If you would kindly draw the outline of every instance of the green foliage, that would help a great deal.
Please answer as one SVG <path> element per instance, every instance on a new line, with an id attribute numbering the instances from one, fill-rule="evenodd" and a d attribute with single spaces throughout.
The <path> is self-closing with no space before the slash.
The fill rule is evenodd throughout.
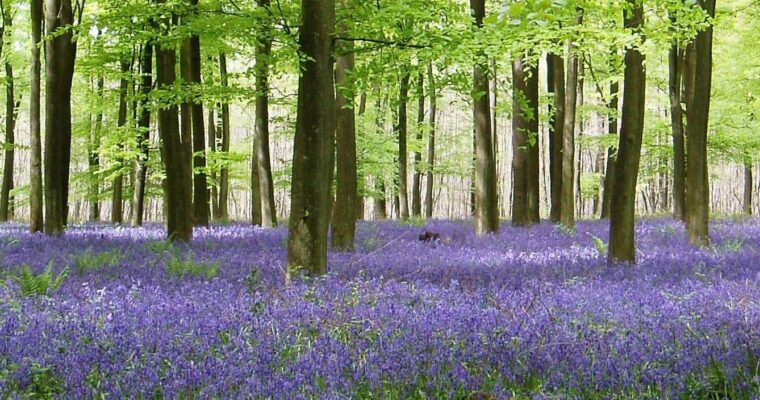
<path id="1" fill-rule="evenodd" d="M 20 290 L 20 294 L 25 297 L 36 296 L 44 296 L 49 295 L 52 291 L 57 290 L 68 276 L 68 268 L 65 268 L 56 276 L 53 271 L 53 262 L 50 261 L 41 274 L 35 274 L 29 265 L 24 265 L 18 273 L 13 278 L 18 285 Z"/>
<path id="2" fill-rule="evenodd" d="M 208 279 L 212 279 L 218 275 L 220 268 L 220 262 L 209 262 L 197 261 L 192 253 L 188 252 L 184 257 L 177 255 L 173 255 L 166 263 L 166 271 L 168 275 L 179 278 L 183 278 L 188 276 Z"/>
<path id="3" fill-rule="evenodd" d="M 594 235 L 590 235 L 592 236 L 593 243 L 596 250 L 600 256 L 606 256 L 608 252 L 608 244 L 602 239 Z"/>
<path id="4" fill-rule="evenodd" d="M 121 260 L 122 256 L 119 250 L 117 249 L 102 252 L 94 253 L 91 247 L 81 253 L 73 255 L 74 264 L 78 275 L 82 275 L 86 272 L 95 270 L 106 267 L 116 266 Z"/>

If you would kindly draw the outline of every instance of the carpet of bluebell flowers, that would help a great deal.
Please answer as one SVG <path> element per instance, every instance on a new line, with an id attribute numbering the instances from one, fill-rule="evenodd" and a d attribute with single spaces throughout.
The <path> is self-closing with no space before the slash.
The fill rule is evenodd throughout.
<path id="1" fill-rule="evenodd" d="M 74 226 L 61 239 L 28 234 L 26 226 L 0 225 L 0 398 L 166 398 L 342 399 L 661 398 L 757 398 L 760 394 L 760 225 L 757 220 L 713 222 L 711 247 L 698 249 L 688 246 L 682 224 L 669 220 L 645 220 L 637 223 L 639 265 L 608 266 L 605 261 L 606 222 L 581 222 L 573 233 L 546 223 L 525 230 L 505 226 L 497 236 L 476 237 L 469 222 L 435 221 L 421 227 L 394 223 L 359 223 L 355 253 L 330 252 L 328 277 L 285 285 L 286 229 L 264 230 L 240 224 L 197 230 L 190 246 L 174 246 L 164 241 L 161 227 L 133 228 Z M 442 234 L 439 242 L 421 242 L 417 236 L 427 229 Z"/>

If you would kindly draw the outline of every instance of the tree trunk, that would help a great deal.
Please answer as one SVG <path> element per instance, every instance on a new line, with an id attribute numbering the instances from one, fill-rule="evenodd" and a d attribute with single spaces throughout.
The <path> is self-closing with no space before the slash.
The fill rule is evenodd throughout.
<path id="1" fill-rule="evenodd" d="M 550 219 L 552 222 L 559 223 L 561 219 L 561 199 L 563 163 L 562 151 L 563 145 L 563 133 L 565 114 L 565 73 L 564 62 L 561 56 L 550 54 L 547 57 L 547 79 L 549 87 L 549 91 L 554 94 L 552 121 L 549 125 L 550 177 L 551 206 L 550 211 Z"/>
<path id="2" fill-rule="evenodd" d="M 365 217 L 365 199 L 367 191 L 366 188 L 366 178 L 361 171 L 357 170 L 357 202 L 356 206 L 357 216 L 357 221 L 363 220 Z M 357 117 L 361 120 L 366 111 L 367 99 L 367 92 L 362 92 L 360 99 L 359 108 L 357 112 Z"/>
<path id="3" fill-rule="evenodd" d="M 612 204 L 610 217 L 609 262 L 635 262 L 635 219 L 636 189 L 643 133 L 646 91 L 646 71 L 644 66 L 645 58 L 637 46 L 626 50 L 621 130 L 615 169 L 615 186 L 612 196 Z M 629 0 L 632 10 L 625 13 L 624 21 L 625 27 L 639 33 L 643 24 L 644 14 L 643 2 L 635 0 Z"/>
<path id="4" fill-rule="evenodd" d="M 256 154 L 256 166 L 258 174 L 261 204 L 262 226 L 267 227 L 274 227 L 278 224 L 274 196 L 274 188 L 270 156 L 269 133 L 269 62 L 272 44 L 271 24 L 267 23 L 257 45 L 256 52 L 256 87 L 257 91 L 256 102 L 256 146 L 254 150 Z M 259 6 L 269 8 L 270 0 L 258 0 Z"/>
<path id="5" fill-rule="evenodd" d="M 193 220 L 196 226 L 208 226 L 210 221 L 209 200 L 209 191 L 206 173 L 205 136 L 203 105 L 201 101 L 194 95 L 189 105 L 191 117 L 192 139 L 192 165 L 191 172 L 193 183 Z M 183 44 L 186 48 L 186 60 L 182 60 L 187 64 L 187 84 L 202 85 L 202 65 L 200 40 L 198 34 L 192 34 Z M 197 14 L 198 0 L 189 0 L 192 7 L 191 15 Z"/>
<path id="6" fill-rule="evenodd" d="M 612 199 L 612 194 L 614 193 L 615 173 L 615 167 L 617 155 L 617 149 L 614 145 L 607 149 L 606 169 L 603 187 L 603 192 L 601 218 L 606 219 L 610 218 L 610 211 Z M 608 117 L 608 134 L 614 135 L 618 135 L 618 118 L 617 114 L 618 110 L 619 82 L 612 82 L 610 85 L 610 96 L 608 106 L 610 113 Z"/>
<path id="7" fill-rule="evenodd" d="M 513 93 L 513 194 L 512 223 L 517 226 L 524 226 L 540 222 L 539 198 L 538 111 L 538 72 L 536 68 L 525 64 L 521 58 L 516 58 L 512 65 L 513 83 L 514 87 Z"/>
<path id="8" fill-rule="evenodd" d="M 47 0 L 46 26 L 53 39 L 46 41 L 46 107 L 44 176 L 45 182 L 45 233 L 49 235 L 62 235 L 67 221 L 68 207 L 69 169 L 71 150 L 71 91 L 76 53 L 76 45 L 73 39 L 73 31 L 69 28 L 74 24 L 72 9 L 70 0 Z"/>
<path id="9" fill-rule="evenodd" d="M 168 239 L 189 242 L 192 237 L 193 226 L 192 219 L 192 200 L 190 175 L 187 171 L 189 164 L 186 159 L 186 148 L 180 133 L 177 108 L 174 104 L 169 106 L 163 105 L 158 112 L 158 125 L 161 138 L 162 156 L 166 175 L 164 196 Z M 175 69 L 177 64 L 175 50 L 157 45 L 157 85 L 159 90 L 172 90 L 176 77 Z"/>
<path id="10" fill-rule="evenodd" d="M 374 217 L 375 220 L 383 220 L 387 219 L 387 213 L 386 188 L 384 178 L 385 177 L 379 174 L 374 177 L 374 189 L 376 193 L 373 199 Z M 376 115 L 375 125 L 378 132 L 384 132 L 385 127 L 384 118 L 385 105 L 387 105 L 387 96 L 384 102 L 381 101 L 379 89 L 378 89 L 375 104 Z"/>
<path id="11" fill-rule="evenodd" d="M 91 127 L 89 134 L 88 168 L 89 188 L 89 200 L 90 204 L 89 215 L 89 221 L 98 221 L 100 218 L 99 198 L 100 194 L 100 178 L 97 173 L 100 169 L 100 144 L 103 121 L 103 114 L 102 110 L 104 101 L 104 79 L 102 76 L 97 78 L 97 90 L 100 107 L 96 115 L 94 127 Z"/>
<path id="12" fill-rule="evenodd" d="M 252 200 L 251 221 L 252 225 L 257 226 L 262 226 L 262 203 L 258 165 L 258 156 L 256 152 L 258 145 L 259 138 L 254 134 L 253 142 L 253 146 L 251 176 L 251 202 Z"/>
<path id="13" fill-rule="evenodd" d="M 575 160 L 575 130 L 578 81 L 578 59 L 573 41 L 568 39 L 567 72 L 565 98 L 562 152 L 562 171 L 560 223 L 567 228 L 575 229 L 575 200 L 574 196 Z M 581 26 L 583 15 L 582 10 L 578 10 L 576 24 Z"/>
<path id="14" fill-rule="evenodd" d="M 114 225 L 121 225 L 123 222 L 123 191 L 124 177 L 122 171 L 124 160 L 120 158 L 117 161 L 119 170 L 118 175 L 114 178 L 113 183 L 112 205 L 111 220 Z M 132 61 L 128 62 L 122 59 L 121 66 L 121 75 L 119 93 L 119 104 L 118 119 L 117 123 L 119 128 L 123 128 L 127 122 L 128 111 L 127 102 L 127 98 L 129 87 L 129 81 L 126 75 L 132 67 Z"/>
<path id="15" fill-rule="evenodd" d="M 433 192 L 435 156 L 436 126 L 437 102 L 437 89 L 435 84 L 435 80 L 432 63 L 428 65 L 428 76 L 430 107 L 428 140 L 427 159 L 426 193 L 425 200 L 425 217 L 430 220 L 433 216 L 434 206 Z"/>
<path id="16" fill-rule="evenodd" d="M 743 203 L 743 211 L 745 215 L 752 215 L 753 184 L 753 176 L 752 165 L 750 162 L 746 162 L 744 166 L 744 180 Z"/>
<path id="17" fill-rule="evenodd" d="M 473 70 L 473 112 L 475 143 L 475 209 L 476 213 L 475 224 L 475 232 L 480 235 L 498 232 L 499 228 L 499 218 L 497 184 L 496 166 L 491 128 L 490 109 L 489 81 L 487 75 L 487 63 L 476 61 Z M 476 28 L 481 30 L 485 16 L 485 0 L 470 0 L 470 6 Z M 477 58 L 486 58 L 482 54 Z"/>
<path id="18" fill-rule="evenodd" d="M 422 213 L 421 185 L 422 177 L 422 168 L 421 170 L 422 156 L 421 151 L 414 150 L 414 172 L 412 190 L 412 216 L 419 218 Z M 425 116 L 424 74 L 420 70 L 417 80 L 417 95 L 418 99 L 417 122 L 417 127 L 416 140 L 418 144 L 422 142 Z"/>
<path id="19" fill-rule="evenodd" d="M 689 239 L 693 245 L 702 246 L 707 245 L 709 241 L 709 206 L 710 206 L 707 153 L 707 139 L 712 81 L 712 56 L 713 27 L 711 26 L 699 32 L 695 40 L 694 51 L 695 55 L 693 96 L 687 106 L 687 131 L 686 205 L 688 209 L 686 225 Z M 715 16 L 715 0 L 700 0 L 699 4 L 711 18 Z"/>
<path id="20" fill-rule="evenodd" d="M 5 222 L 12 218 L 13 208 L 12 206 L 13 200 L 11 193 L 14 187 L 15 138 L 15 128 L 20 102 L 15 99 L 15 90 L 13 68 L 9 61 L 5 65 L 6 75 L 6 111 L 4 164 L 2 184 L 2 192 L 0 196 L 0 222 Z M 4 24 L 7 27 L 11 26 L 11 21 L 9 17 Z"/>
<path id="21" fill-rule="evenodd" d="M 408 184 L 407 185 L 408 170 L 407 166 L 408 162 L 407 137 L 408 129 L 408 117 L 407 108 L 409 87 L 410 75 L 406 71 L 400 80 L 399 87 L 398 123 L 397 130 L 399 151 L 398 158 L 398 178 L 399 218 L 405 220 L 409 218 Z"/>
<path id="22" fill-rule="evenodd" d="M 677 44 L 673 44 L 669 52 L 669 90 L 671 125 L 671 129 L 673 145 L 673 215 L 675 219 L 684 220 L 685 214 L 685 170 L 686 166 L 685 157 L 685 146 L 683 112 L 681 101 L 682 69 L 683 52 Z"/>
<path id="23" fill-rule="evenodd" d="M 224 161 L 220 170 L 219 197 L 218 203 L 219 209 L 219 219 L 223 221 L 229 220 L 228 202 L 230 186 L 229 167 L 227 163 L 229 156 L 231 136 L 230 113 L 229 103 L 225 102 L 221 104 L 222 116 L 221 149 Z M 228 78 L 226 54 L 222 53 L 219 56 L 219 66 L 221 83 L 224 88 L 228 88 Z"/>
<path id="24" fill-rule="evenodd" d="M 336 107 L 337 179 L 335 205 L 332 214 L 332 237 L 331 246 L 336 249 L 353 251 L 356 226 L 356 210 L 358 201 L 356 136 L 353 94 L 354 88 L 350 76 L 354 67 L 353 42 L 341 43 L 340 53 L 346 53 L 337 58 L 335 67 Z"/>
<path id="25" fill-rule="evenodd" d="M 298 277 L 302 272 L 312 276 L 326 274 L 327 234 L 330 216 L 331 183 L 334 154 L 335 104 L 332 55 L 335 20 L 334 0 L 302 0 L 301 28 L 299 42 L 302 55 L 298 97 L 296 128 L 294 147 L 288 246 L 288 266 L 287 281 Z"/>
<path id="26" fill-rule="evenodd" d="M 134 197 L 134 206 L 133 221 L 135 226 L 142 226 L 143 222 L 145 197 L 147 180 L 147 163 L 149 158 L 150 144 L 150 128 L 151 112 L 149 107 L 148 98 L 152 90 L 153 78 L 152 80 L 153 68 L 153 45 L 148 41 L 144 46 L 140 63 L 141 67 L 141 78 L 140 89 L 142 97 L 140 104 L 141 109 L 138 124 L 138 144 L 139 154 L 137 158 Z"/>
<path id="27" fill-rule="evenodd" d="M 42 37 L 43 0 L 30 0 L 31 37 L 32 41 L 31 48 L 30 92 L 30 229 L 31 233 L 41 232 L 44 228 L 43 216 L 42 155 L 41 122 L 40 118 L 41 104 L 41 71 L 40 48 Z"/>

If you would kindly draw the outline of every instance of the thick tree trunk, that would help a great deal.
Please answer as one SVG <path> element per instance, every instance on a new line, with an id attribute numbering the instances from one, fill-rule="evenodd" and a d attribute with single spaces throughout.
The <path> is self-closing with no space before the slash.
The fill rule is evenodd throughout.
<path id="1" fill-rule="evenodd" d="M 683 53 L 676 44 L 673 44 L 669 52 L 669 90 L 671 125 L 671 130 L 673 145 L 673 215 L 675 219 L 684 220 L 685 214 L 685 168 L 686 168 L 683 111 L 681 103 L 681 97 Z"/>
<path id="2" fill-rule="evenodd" d="M 575 177 L 575 130 L 578 81 L 578 59 L 573 41 L 569 39 L 568 46 L 565 98 L 562 152 L 562 177 L 560 207 L 560 223 L 567 228 L 575 229 L 575 199 L 574 195 Z M 582 25 L 582 10 L 579 10 L 576 25 Z"/>
<path id="3" fill-rule="evenodd" d="M 712 81 L 712 56 L 713 27 L 711 26 L 699 32 L 695 40 L 694 51 L 695 55 L 693 96 L 687 106 L 687 134 L 686 205 L 688 209 L 686 224 L 689 240 L 693 245 L 702 246 L 709 244 L 709 208 L 710 204 L 707 153 L 707 136 L 710 106 Z M 715 0 L 700 0 L 699 4 L 711 18 L 715 16 Z"/>
<path id="4" fill-rule="evenodd" d="M 40 48 L 42 37 L 43 0 L 30 0 L 31 37 L 32 41 L 31 48 L 30 92 L 30 229 L 31 233 L 41 232 L 44 228 L 43 216 L 42 155 L 42 145 L 40 113 L 41 109 L 41 71 Z"/>
<path id="5" fill-rule="evenodd" d="M 422 161 L 422 156 L 421 151 L 414 150 L 413 154 L 414 158 L 414 171 L 412 189 L 412 216 L 417 217 L 421 217 L 422 211 L 422 193 L 421 189 L 422 175 L 421 165 Z M 421 70 L 417 78 L 417 95 L 418 99 L 417 122 L 417 131 L 415 139 L 418 143 L 422 143 L 425 114 L 424 76 Z"/>
<path id="6" fill-rule="evenodd" d="M 539 197 L 538 110 L 538 73 L 537 68 L 526 65 L 520 57 L 513 61 L 512 68 L 514 90 L 513 94 L 513 197 L 512 221 L 514 225 L 523 226 L 540 222 Z"/>
<path id="7" fill-rule="evenodd" d="M 73 31 L 69 28 L 74 24 L 72 9 L 70 0 L 47 0 L 46 21 L 48 32 L 52 34 L 52 39 L 46 41 L 46 107 L 44 176 L 45 182 L 45 233 L 49 235 L 62 235 L 67 222 L 68 206 L 68 191 L 69 185 L 72 125 L 71 127 L 71 90 L 76 52 L 76 45 L 73 41 Z"/>
<path id="8" fill-rule="evenodd" d="M 496 165 L 493 140 L 491 128 L 489 84 L 486 63 L 476 61 L 473 70 L 473 112 L 475 144 L 475 209 L 476 213 L 475 224 L 475 232 L 480 235 L 498 232 L 500 223 L 499 218 L 497 184 Z M 485 0 L 470 0 L 470 6 L 474 19 L 474 23 L 477 29 L 482 28 L 485 15 Z"/>
<path id="9" fill-rule="evenodd" d="M 744 179 L 743 202 L 743 213 L 746 215 L 752 215 L 753 184 L 753 177 L 752 164 L 748 162 L 744 166 Z"/>
<path id="10" fill-rule="evenodd" d="M 547 80 L 550 93 L 554 93 L 552 120 L 549 126 L 549 146 L 550 158 L 549 162 L 550 174 L 550 195 L 551 199 L 550 212 L 550 220 L 555 223 L 559 223 L 561 215 L 562 166 L 563 133 L 565 114 L 565 71 L 563 58 L 554 54 L 548 54 L 547 59 Z"/>
<path id="11" fill-rule="evenodd" d="M 635 262 L 635 220 L 636 188 L 639 166 L 645 110 L 646 82 L 645 57 L 637 47 L 626 49 L 621 131 L 615 170 L 615 186 L 612 196 L 612 204 L 610 218 L 610 232 L 608 261 L 613 262 Z M 632 10 L 625 13 L 625 27 L 640 33 L 644 17 L 643 3 L 637 0 L 629 0 Z"/>
<path id="12" fill-rule="evenodd" d="M 186 159 L 186 150 L 180 133 L 177 107 L 174 105 L 161 107 L 158 112 L 158 124 L 161 141 L 162 155 L 166 176 L 164 190 L 166 221 L 168 239 L 187 242 L 192 238 L 193 225 L 192 220 L 192 200 L 190 175 L 187 171 L 189 164 Z M 175 50 L 157 45 L 157 85 L 159 90 L 171 90 L 176 80 L 175 68 L 177 63 Z"/>
<path id="13" fill-rule="evenodd" d="M 356 209 L 358 201 L 356 137 L 355 120 L 353 94 L 354 88 L 349 77 L 354 67 L 353 42 L 342 43 L 341 53 L 347 53 L 338 57 L 335 65 L 336 107 L 337 179 L 335 205 L 332 214 L 332 231 L 331 246 L 337 249 L 353 251 L 356 226 Z"/>
<path id="14" fill-rule="evenodd" d="M 607 220 L 610 216 L 610 211 L 612 200 L 612 194 L 614 193 L 615 175 L 615 169 L 617 154 L 617 148 L 613 146 L 607 149 L 606 170 L 604 177 L 601 218 Z M 618 135 L 618 110 L 619 82 L 614 82 L 610 84 L 610 96 L 608 106 L 610 113 L 607 119 L 608 125 L 608 134 L 614 135 Z"/>
<path id="15" fill-rule="evenodd" d="M 223 221 L 229 220 L 228 202 L 230 185 L 229 167 L 225 161 L 220 171 L 219 196 L 219 219 Z M 224 156 L 224 160 L 228 160 L 230 148 L 231 134 L 230 108 L 228 102 L 223 102 L 221 106 L 222 115 L 221 150 Z M 226 54 L 222 53 L 219 56 L 219 67 L 222 87 L 228 87 L 228 78 Z"/>
<path id="16" fill-rule="evenodd" d="M 425 200 L 425 218 L 430 219 L 433 217 L 434 205 L 433 193 L 435 156 L 437 101 L 437 89 L 435 83 L 435 78 L 432 63 L 428 67 L 429 100 L 430 106 L 427 158 L 426 193 Z"/>
<path id="17" fill-rule="evenodd" d="M 145 197 L 147 181 L 147 163 L 149 158 L 150 144 L 150 127 L 151 113 L 148 102 L 148 97 L 152 90 L 153 78 L 153 45 L 149 42 L 144 45 L 140 62 L 141 68 L 141 78 L 140 89 L 142 97 L 140 104 L 141 109 L 138 124 L 138 144 L 139 154 L 137 158 L 134 195 L 134 200 L 133 223 L 137 226 L 142 226 L 143 222 Z"/>
<path id="18" fill-rule="evenodd" d="M 299 42 L 303 57 L 301 62 L 302 72 L 300 76 L 294 149 L 288 246 L 288 281 L 303 273 L 313 276 L 326 273 L 327 234 L 330 216 L 331 183 L 334 154 L 335 104 L 332 55 L 335 20 L 334 0 L 301 0 L 302 20 Z"/>
<path id="19" fill-rule="evenodd" d="M 261 200 L 261 225 L 265 227 L 275 227 L 277 223 L 277 217 L 275 205 L 273 180 L 270 156 L 269 133 L 269 61 L 272 46 L 271 25 L 267 24 L 257 44 L 256 53 L 256 143 L 254 151 L 256 155 L 256 167 L 259 182 L 258 186 Z M 270 0 L 257 0 L 260 7 L 269 7 Z"/>
<path id="20" fill-rule="evenodd" d="M 400 80 L 399 87 L 398 124 L 397 128 L 399 154 L 398 152 L 398 178 L 399 218 L 405 220 L 409 218 L 408 183 L 408 154 L 407 145 L 408 123 L 408 114 L 407 109 L 410 75 L 406 71 Z"/>
<path id="21" fill-rule="evenodd" d="M 121 172 L 123 167 L 123 159 L 119 158 L 118 163 L 119 174 L 114 179 L 112 185 L 113 186 L 112 201 L 111 220 L 114 225 L 121 225 L 123 222 L 123 193 L 124 177 Z M 119 93 L 118 127 L 121 128 L 125 126 L 127 122 L 128 110 L 127 101 L 127 97 L 129 89 L 129 81 L 126 75 L 132 67 L 132 62 L 121 61 L 121 75 Z"/>
<path id="22" fill-rule="evenodd" d="M 96 116 L 94 126 L 91 127 L 89 134 L 88 158 L 89 198 L 90 205 L 89 212 L 89 221 L 98 221 L 100 218 L 99 196 L 100 198 L 100 178 L 97 173 L 100 169 L 100 144 L 103 121 L 102 105 Z M 104 79 L 102 76 L 97 78 L 97 92 L 99 101 L 103 104 L 104 98 Z"/>
<path id="23" fill-rule="evenodd" d="M 4 162 L 2 185 L 0 197 L 0 222 L 5 222 L 12 218 L 13 210 L 13 200 L 11 193 L 14 187 L 15 136 L 15 128 L 20 102 L 15 99 L 15 90 L 13 68 L 9 61 L 5 65 L 6 75 L 6 112 Z M 6 28 L 12 25 L 9 18 L 5 23 Z"/>

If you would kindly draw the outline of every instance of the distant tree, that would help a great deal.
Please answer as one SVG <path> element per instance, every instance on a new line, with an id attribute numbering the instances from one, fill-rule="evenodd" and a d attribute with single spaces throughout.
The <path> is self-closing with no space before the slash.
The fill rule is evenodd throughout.
<path id="1" fill-rule="evenodd" d="M 150 132 L 151 110 L 148 104 L 148 97 L 152 91 L 153 81 L 153 44 L 149 41 L 144 43 L 141 51 L 140 68 L 141 77 L 140 88 L 141 99 L 140 102 L 140 116 L 138 122 L 137 144 L 138 152 L 136 163 L 133 222 L 137 226 L 142 226 L 143 222 L 145 197 L 147 184 L 147 171 L 150 152 Z"/>
<path id="2" fill-rule="evenodd" d="M 6 105 L 5 140 L 3 176 L 0 197 L 0 222 L 8 221 L 12 217 L 13 209 L 13 199 L 11 193 L 14 187 L 15 136 L 15 131 L 16 123 L 20 101 L 16 99 L 15 83 L 13 67 L 8 56 L 5 63 Z M 4 43 L 6 35 L 12 37 L 12 31 L 14 12 L 8 8 L 9 5 L 5 4 L 0 0 L 0 11 L 2 14 L 2 25 L 0 32 L 0 38 Z M 0 44 L 0 53 L 2 53 L 3 44 Z"/>
<path id="3" fill-rule="evenodd" d="M 256 114 L 255 169 L 255 174 L 258 179 L 258 186 L 260 195 L 261 213 L 261 224 L 265 227 L 274 227 L 277 223 L 277 216 L 274 197 L 274 188 L 270 158 L 269 133 L 269 70 L 272 42 L 272 23 L 268 18 L 262 22 L 261 31 L 256 47 Z M 270 0 L 257 0 L 259 6 L 268 9 L 270 5 Z"/>
<path id="4" fill-rule="evenodd" d="M 564 137 L 563 133 L 565 114 L 565 74 L 564 61 L 562 57 L 551 53 L 547 55 L 547 77 L 548 91 L 554 95 L 553 105 L 551 114 L 552 118 L 549 128 L 549 142 L 550 206 L 550 219 L 552 222 L 559 223 L 561 218 L 561 199 L 563 163 L 562 152 Z"/>

